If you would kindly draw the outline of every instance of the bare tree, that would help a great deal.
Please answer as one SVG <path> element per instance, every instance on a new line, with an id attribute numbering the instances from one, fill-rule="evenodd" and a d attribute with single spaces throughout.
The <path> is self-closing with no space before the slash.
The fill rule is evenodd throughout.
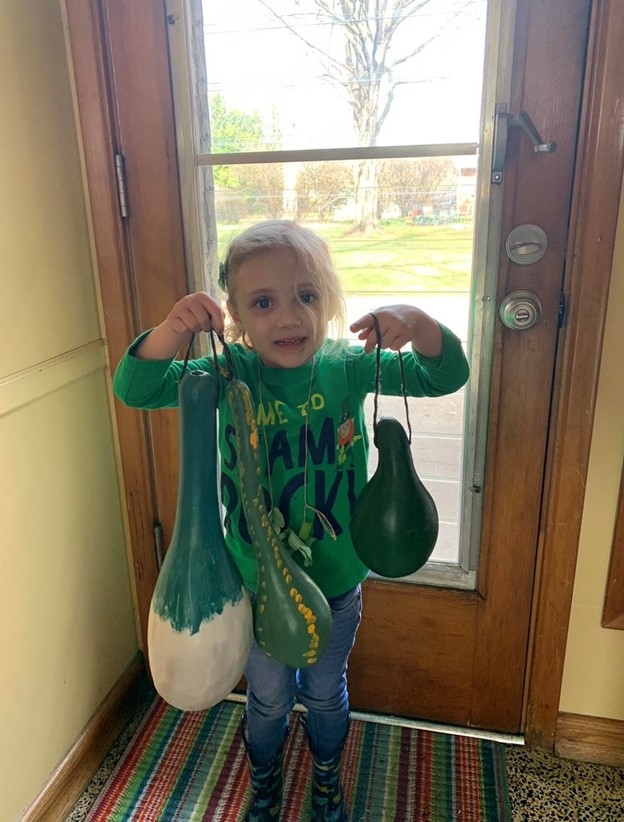
<path id="1" fill-rule="evenodd" d="M 382 126 L 392 106 L 396 88 L 406 81 L 397 76 L 396 69 L 417 56 L 442 34 L 443 30 L 456 18 L 459 12 L 453 13 L 437 30 L 418 42 L 413 42 L 410 49 L 396 56 L 392 51 L 393 40 L 401 26 L 431 4 L 435 0 L 309 0 L 317 11 L 317 21 L 330 25 L 342 35 L 342 56 L 337 56 L 311 40 L 289 22 L 289 17 L 283 16 L 273 9 L 269 0 L 259 0 L 284 26 L 322 58 L 327 70 L 327 78 L 345 90 L 352 109 L 354 124 L 360 146 L 375 146 Z M 356 216 L 353 229 L 357 231 L 368 231 L 377 227 L 377 167 L 375 161 L 365 160 L 357 163 L 356 180 Z"/>
<path id="2" fill-rule="evenodd" d="M 304 163 L 296 179 L 295 188 L 297 199 L 297 216 L 301 217 L 310 213 L 315 213 L 320 220 L 331 220 L 336 209 L 345 204 L 353 194 L 353 177 L 350 165 L 346 163 L 328 162 Z"/>
<path id="3" fill-rule="evenodd" d="M 415 211 L 426 206 L 439 207 L 440 203 L 448 202 L 450 196 L 454 196 L 457 176 L 456 167 L 450 157 L 427 157 L 410 159 L 398 158 L 382 161 L 378 170 L 378 185 L 380 204 L 380 211 L 394 205 L 398 207 L 403 218 Z"/>

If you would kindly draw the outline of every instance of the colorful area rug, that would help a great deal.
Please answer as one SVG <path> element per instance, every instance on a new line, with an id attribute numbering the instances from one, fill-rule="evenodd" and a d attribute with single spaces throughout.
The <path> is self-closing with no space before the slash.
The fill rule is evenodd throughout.
<path id="1" fill-rule="evenodd" d="M 109 779 L 85 818 L 89 822 L 242 822 L 251 795 L 240 727 L 244 706 L 226 701 L 204 713 L 183 713 L 155 699 Z M 489 741 L 353 720 L 345 749 L 342 768 L 344 792 L 351 822 L 510 822 L 503 746 Z M 311 780 L 311 762 L 305 734 L 295 718 L 286 749 L 285 796 L 281 822 L 302 822 L 309 819 Z"/>

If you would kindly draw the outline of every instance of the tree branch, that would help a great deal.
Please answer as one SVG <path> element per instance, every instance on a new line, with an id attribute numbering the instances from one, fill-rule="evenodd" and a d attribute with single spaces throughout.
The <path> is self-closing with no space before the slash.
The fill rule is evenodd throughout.
<path id="1" fill-rule="evenodd" d="M 344 64 L 334 58 L 323 49 L 311 42 L 305 37 L 295 28 L 286 21 L 264 0 L 258 0 L 275 18 L 281 22 L 283 26 L 293 34 L 307 46 L 314 51 L 326 58 L 338 68 L 345 71 L 347 68 Z M 322 0 L 313 0 L 318 4 Z M 337 22 L 340 19 L 336 18 Z"/>

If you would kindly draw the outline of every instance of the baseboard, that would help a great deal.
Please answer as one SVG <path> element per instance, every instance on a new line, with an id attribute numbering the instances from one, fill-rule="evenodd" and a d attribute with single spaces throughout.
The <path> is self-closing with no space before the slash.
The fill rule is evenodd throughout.
<path id="1" fill-rule="evenodd" d="M 138 653 L 99 707 L 37 797 L 22 815 L 21 822 L 62 822 L 65 818 L 102 762 L 118 736 L 131 718 L 139 703 L 145 678 L 145 667 L 142 654 Z"/>
<path id="2" fill-rule="evenodd" d="M 555 742 L 555 751 L 560 757 L 619 767 L 624 767 L 624 720 L 616 720 L 584 715 L 561 712 L 558 717 Z"/>

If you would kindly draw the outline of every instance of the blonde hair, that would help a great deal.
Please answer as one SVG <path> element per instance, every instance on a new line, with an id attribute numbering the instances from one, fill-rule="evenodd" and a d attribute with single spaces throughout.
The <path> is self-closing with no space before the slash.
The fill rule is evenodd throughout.
<path id="1" fill-rule="evenodd" d="M 281 249 L 288 249 L 292 251 L 296 259 L 317 291 L 319 299 L 314 308 L 302 302 L 302 307 L 309 312 L 313 321 L 318 345 L 326 338 L 329 323 L 333 320 L 341 334 L 345 325 L 345 307 L 341 284 L 334 267 L 329 248 L 323 239 L 310 229 L 289 220 L 266 220 L 253 225 L 231 240 L 224 261 L 220 267 L 220 281 L 227 293 L 229 301 L 235 302 L 236 271 L 250 258 Z M 226 330 L 226 337 L 229 342 L 241 341 L 248 346 L 244 330 L 233 320 Z"/>

